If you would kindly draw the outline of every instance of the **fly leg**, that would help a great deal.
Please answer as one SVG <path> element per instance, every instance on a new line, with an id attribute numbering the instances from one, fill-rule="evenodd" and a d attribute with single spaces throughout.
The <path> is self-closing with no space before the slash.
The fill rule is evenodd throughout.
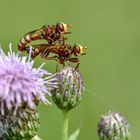
<path id="1" fill-rule="evenodd" d="M 62 64 L 63 68 L 65 67 L 65 63 L 60 63 L 58 60 L 58 63 L 56 65 L 56 72 L 58 72 L 58 67 L 59 63 Z"/>
<path id="2" fill-rule="evenodd" d="M 41 52 L 41 57 L 47 60 L 54 60 L 58 61 L 58 56 L 56 56 L 48 57 L 49 53 L 50 52 L 46 49 L 42 54 Z"/>
<path id="3" fill-rule="evenodd" d="M 58 56 L 47 57 L 49 54 L 49 52 L 47 56 L 45 56 L 41 55 L 42 58 L 48 60 L 56 60 L 57 61 L 56 68 L 56 73 L 58 70 Z"/>
<path id="4" fill-rule="evenodd" d="M 49 50 L 47 48 L 42 54 L 41 52 L 41 56 L 43 59 L 50 60 L 56 60 L 57 62 L 56 69 L 56 73 L 58 70 L 58 56 L 56 56 L 48 57 L 49 53 Z"/>
<path id="5" fill-rule="evenodd" d="M 63 37 L 62 40 L 62 44 L 65 45 L 65 41 L 69 40 L 67 39 L 69 38 Z"/>
<path id="6" fill-rule="evenodd" d="M 64 69 L 65 66 L 65 63 L 62 63 Z"/>
<path id="7" fill-rule="evenodd" d="M 34 58 L 40 54 L 40 52 L 38 48 L 37 48 L 33 50 L 27 49 L 27 53 L 32 57 L 30 58 Z"/>
<path id="8" fill-rule="evenodd" d="M 57 39 L 57 40 L 59 44 L 65 45 L 65 41 L 69 40 L 67 39 L 69 38 L 63 37 L 59 39 Z"/>
<path id="9" fill-rule="evenodd" d="M 31 55 L 31 58 L 34 58 L 44 51 L 48 46 L 49 45 L 43 44 L 39 44 L 35 45 L 32 45 L 32 47 L 29 47 L 29 46 L 24 49 L 27 51 L 27 53 Z"/>
<path id="10" fill-rule="evenodd" d="M 78 58 L 69 58 L 70 63 L 71 62 L 75 62 L 76 63 L 77 61 L 77 64 L 75 68 L 75 71 L 77 69 L 80 63 L 80 59 Z"/>

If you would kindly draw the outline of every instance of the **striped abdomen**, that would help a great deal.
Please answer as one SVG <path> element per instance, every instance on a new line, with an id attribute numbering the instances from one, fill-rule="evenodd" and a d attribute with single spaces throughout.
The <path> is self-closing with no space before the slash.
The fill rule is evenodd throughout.
<path id="1" fill-rule="evenodd" d="M 37 30 L 30 32 L 24 35 L 20 40 L 18 44 L 18 50 L 21 51 L 22 51 L 26 50 L 26 45 L 32 41 L 35 40 L 42 39 L 42 35 L 41 37 L 42 33 L 41 35 L 41 30 Z"/>

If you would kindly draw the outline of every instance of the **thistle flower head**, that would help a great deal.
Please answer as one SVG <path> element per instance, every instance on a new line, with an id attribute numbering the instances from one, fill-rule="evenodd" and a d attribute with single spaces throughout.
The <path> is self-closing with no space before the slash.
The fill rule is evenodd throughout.
<path id="1" fill-rule="evenodd" d="M 15 115 L 17 116 L 10 116 L 3 119 L 3 127 L 2 129 L 5 130 L 3 134 L 3 138 L 5 138 L 5 140 L 31 140 L 35 135 L 36 137 L 37 131 L 40 125 L 39 116 L 38 112 L 34 111 L 29 111 L 31 112 L 22 111 L 24 112 L 21 112 L 17 114 Z M 6 125 L 8 126 L 7 129 L 4 129 L 4 128 Z M 7 121 L 7 124 L 6 123 Z"/>
<path id="2" fill-rule="evenodd" d="M 98 133 L 101 140 L 128 140 L 129 138 L 129 124 L 127 122 L 126 118 L 123 116 L 117 113 L 114 113 L 110 112 L 106 115 L 101 117 L 101 119 L 98 125 Z"/>
<path id="3" fill-rule="evenodd" d="M 31 109 L 35 109 L 36 101 L 38 102 L 40 100 L 47 104 L 49 104 L 49 102 L 46 98 L 45 96 L 50 94 L 51 96 L 50 91 L 54 86 L 55 88 L 57 84 L 55 81 L 55 76 L 48 72 L 42 69 L 43 64 L 38 68 L 33 68 L 34 61 L 29 61 L 31 60 L 26 57 L 21 57 L 13 52 L 10 46 L 10 53 L 9 51 L 7 56 L 1 48 L 0 50 L 0 114 L 3 115 L 7 112 L 5 111 L 9 111 L 13 110 L 15 114 L 19 108 L 24 107 L 26 107 Z"/>
<path id="4" fill-rule="evenodd" d="M 79 104 L 82 98 L 82 94 L 84 91 L 83 80 L 82 80 L 80 72 L 71 66 L 63 68 L 58 72 L 57 76 L 58 78 L 58 88 L 55 88 L 52 92 L 52 97 L 54 102 L 60 109 L 65 110 L 70 110 Z"/>

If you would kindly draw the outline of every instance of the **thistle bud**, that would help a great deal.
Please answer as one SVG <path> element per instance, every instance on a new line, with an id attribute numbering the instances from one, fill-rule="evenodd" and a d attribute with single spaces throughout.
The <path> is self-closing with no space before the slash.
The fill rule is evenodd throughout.
<path id="1" fill-rule="evenodd" d="M 101 117 L 101 119 L 98 125 L 98 132 L 100 139 L 101 140 L 128 140 L 129 138 L 129 124 L 127 122 L 126 118 L 123 116 L 117 113 L 114 113 L 110 112 L 106 115 Z"/>
<path id="2" fill-rule="evenodd" d="M 58 81 L 58 88 L 55 88 L 52 92 L 52 97 L 53 101 L 57 106 L 59 108 L 63 110 L 64 110 L 68 111 L 77 106 L 80 102 L 82 98 L 82 94 L 84 91 L 83 80 L 82 80 L 80 72 L 71 66 L 63 68 L 58 72 L 58 77 L 57 75 Z"/>
<path id="3" fill-rule="evenodd" d="M 3 137 L 7 140 L 12 140 L 10 139 L 15 140 L 29 140 L 33 138 L 33 137 L 37 135 L 36 134 L 40 124 L 39 120 L 39 116 L 38 112 L 34 111 L 30 112 L 25 111 L 23 112 L 21 114 L 21 112 L 16 115 L 18 116 L 11 116 L 11 119 L 10 117 L 9 121 L 12 120 L 13 122 L 11 123 L 11 127 L 10 127 L 6 130 L 4 135 Z"/>

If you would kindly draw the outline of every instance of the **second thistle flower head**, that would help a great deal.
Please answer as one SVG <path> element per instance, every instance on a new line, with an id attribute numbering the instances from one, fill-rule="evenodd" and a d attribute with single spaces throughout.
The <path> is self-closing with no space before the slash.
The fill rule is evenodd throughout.
<path id="1" fill-rule="evenodd" d="M 26 107 L 30 109 L 35 109 L 35 106 L 38 101 L 41 100 L 45 103 L 47 104 L 50 102 L 46 99 L 45 95 L 50 95 L 50 91 L 54 86 L 55 88 L 57 84 L 55 81 L 54 75 L 53 75 L 42 69 L 43 64 L 38 68 L 33 68 L 34 61 L 30 61 L 27 57 L 21 57 L 17 54 L 16 54 L 10 49 L 10 53 L 9 51 L 7 56 L 0 48 L 0 97 L 0 115 L 4 115 L 7 111 L 11 111 L 11 109 L 15 113 L 17 112 L 18 108 Z"/>
<path id="2" fill-rule="evenodd" d="M 51 92 L 53 93 L 52 96 L 54 102 L 60 109 L 65 110 L 70 110 L 80 103 L 80 102 L 82 98 L 82 94 L 84 91 L 83 81 L 80 74 L 79 70 L 74 70 L 76 69 L 71 66 L 63 68 L 58 72 L 57 78 L 58 76 L 58 88 L 55 89 Z"/>
<path id="3" fill-rule="evenodd" d="M 110 112 L 106 115 L 102 116 L 100 121 L 98 125 L 98 130 L 99 136 L 101 140 L 128 140 L 129 138 L 129 124 L 127 122 L 126 118 L 123 116 L 117 113 L 111 112 Z"/>
<path id="4" fill-rule="evenodd" d="M 39 128 L 40 124 L 39 117 L 39 113 L 36 111 L 32 111 L 30 109 L 28 113 L 28 111 L 19 112 L 18 113 L 16 116 L 9 116 L 4 118 L 1 122 L 1 130 L 5 131 L 3 132 L 3 136 L 1 137 L 6 138 L 3 140 L 30 140 L 34 137 L 36 136 L 38 128 Z"/>

